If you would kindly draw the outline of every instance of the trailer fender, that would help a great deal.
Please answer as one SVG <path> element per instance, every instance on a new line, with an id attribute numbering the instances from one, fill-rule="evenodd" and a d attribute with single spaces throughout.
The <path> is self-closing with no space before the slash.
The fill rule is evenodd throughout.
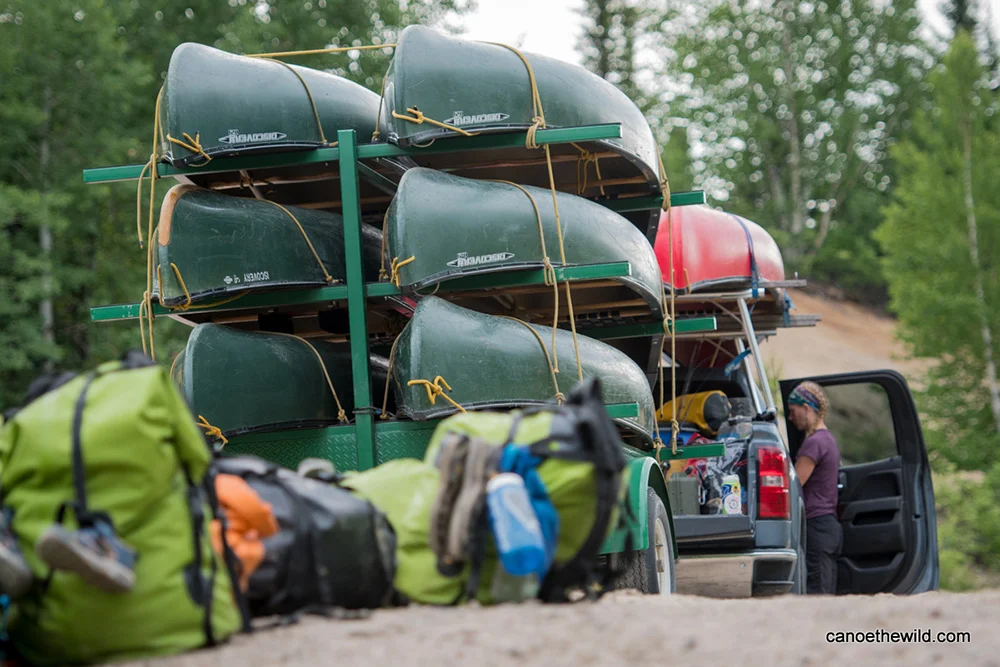
<path id="1" fill-rule="evenodd" d="M 626 501 L 629 511 L 623 522 L 625 525 L 610 534 L 601 549 L 601 553 L 616 553 L 625 551 L 626 537 L 630 536 L 633 550 L 647 549 L 649 542 L 649 534 L 647 521 L 648 511 L 647 488 L 653 488 L 664 504 L 670 525 L 674 558 L 678 558 L 678 550 L 674 533 L 673 518 L 666 490 L 666 484 L 661 468 L 652 456 L 630 456 L 624 475 L 628 488 Z"/>

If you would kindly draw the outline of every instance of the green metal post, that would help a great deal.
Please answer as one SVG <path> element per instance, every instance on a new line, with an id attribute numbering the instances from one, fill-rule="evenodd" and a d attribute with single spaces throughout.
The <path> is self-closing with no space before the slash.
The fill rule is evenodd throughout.
<path id="1" fill-rule="evenodd" d="M 340 171 L 342 212 L 345 246 L 349 325 L 355 406 L 362 409 L 355 413 L 355 441 L 357 449 L 358 470 L 365 470 L 375 466 L 375 440 L 373 415 L 369 406 L 373 406 L 369 372 L 369 355 L 367 335 L 365 282 L 362 270 L 361 222 L 358 179 L 356 133 L 352 130 L 340 130 L 338 134 L 338 147 L 340 151 Z"/>

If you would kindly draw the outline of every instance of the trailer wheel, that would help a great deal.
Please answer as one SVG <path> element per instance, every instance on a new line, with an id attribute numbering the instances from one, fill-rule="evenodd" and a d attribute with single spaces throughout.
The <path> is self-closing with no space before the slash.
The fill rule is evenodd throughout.
<path id="1" fill-rule="evenodd" d="M 647 488 L 647 522 L 650 540 L 647 548 L 642 550 L 618 554 L 618 560 L 620 571 L 614 582 L 614 589 L 633 589 L 648 594 L 669 595 L 676 591 L 676 571 L 673 553 L 669 518 L 662 501 L 652 488 Z"/>

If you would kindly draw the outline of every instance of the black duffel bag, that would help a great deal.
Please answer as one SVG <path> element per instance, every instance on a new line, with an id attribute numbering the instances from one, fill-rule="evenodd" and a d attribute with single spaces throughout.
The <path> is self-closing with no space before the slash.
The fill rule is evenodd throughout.
<path id="1" fill-rule="evenodd" d="M 216 463 L 217 472 L 242 477 L 272 509 L 281 529 L 265 541 L 265 559 L 250 577 L 247 598 L 251 614 L 255 617 L 292 614 L 301 611 L 320 611 L 331 608 L 370 609 L 385 606 L 393 601 L 395 566 L 395 533 L 384 515 L 375 506 L 339 487 L 336 482 L 307 478 L 256 456 L 221 457 Z"/>

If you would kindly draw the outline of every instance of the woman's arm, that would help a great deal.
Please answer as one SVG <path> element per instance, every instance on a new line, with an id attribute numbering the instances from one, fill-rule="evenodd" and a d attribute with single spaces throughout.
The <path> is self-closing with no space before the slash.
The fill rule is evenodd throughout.
<path id="1" fill-rule="evenodd" d="M 802 485 L 805 485 L 814 470 L 816 466 L 816 462 L 808 456 L 800 455 L 795 462 L 795 469 Z"/>

